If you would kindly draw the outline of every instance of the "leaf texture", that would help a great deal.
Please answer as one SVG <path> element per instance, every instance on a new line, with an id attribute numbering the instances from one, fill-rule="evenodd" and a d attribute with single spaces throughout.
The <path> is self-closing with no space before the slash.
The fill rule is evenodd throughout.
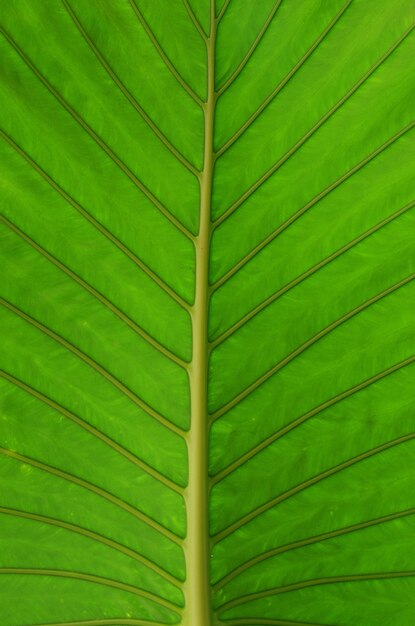
<path id="1" fill-rule="evenodd" d="M 412 626 L 415 616 L 414 494 L 415 412 L 415 127 L 415 2 L 411 0 L 115 0 L 0 0 L 1 209 L 2 323 L 0 445 L 0 626 L 41 626 Z"/>

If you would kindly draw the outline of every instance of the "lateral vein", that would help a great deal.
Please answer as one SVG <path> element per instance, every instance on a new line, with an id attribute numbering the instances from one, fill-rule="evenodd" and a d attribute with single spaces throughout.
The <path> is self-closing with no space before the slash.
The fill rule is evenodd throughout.
<path id="1" fill-rule="evenodd" d="M 225 0 L 221 9 L 216 17 L 216 22 L 218 26 L 219 24 L 227 10 L 230 4 L 231 0 Z"/>
<path id="2" fill-rule="evenodd" d="M 226 603 L 221 608 L 222 611 L 244 604 L 254 600 L 315 586 L 327 584 L 345 583 L 352 582 L 361 582 L 373 580 L 390 579 L 415 576 L 415 571 L 406 571 L 402 572 L 383 572 L 358 575 L 359 574 L 322 578 L 304 581 L 267 590 L 250 594 Z"/>
<path id="3" fill-rule="evenodd" d="M 232 399 L 211 415 L 211 420 L 214 421 L 218 419 L 233 408 L 257 389 L 278 371 L 311 346 L 334 330 L 336 328 L 373 304 L 414 280 L 415 274 L 412 274 L 402 280 L 374 296 L 345 314 L 317 333 L 286 357 L 271 368 Z"/>
<path id="4" fill-rule="evenodd" d="M 274 442 L 309 419 L 346 398 L 360 391 L 404 367 L 408 366 L 415 361 L 415 355 L 398 363 L 354 386 L 336 395 L 297 418 L 262 441 L 225 468 L 212 477 L 212 484 L 216 484 L 226 477 Z"/>
<path id="5" fill-rule="evenodd" d="M 144 471 L 153 478 L 181 496 L 183 493 L 183 489 L 171 480 L 149 465 L 112 438 L 90 424 L 90 423 L 76 415 L 63 406 L 14 376 L 8 372 L 0 369 L 0 376 L 50 407 L 76 424 L 107 445 L 119 454 Z"/>
<path id="6" fill-rule="evenodd" d="M 301 622 L 289 620 L 279 619 L 255 618 L 242 618 L 235 620 L 227 620 L 223 622 L 228 626 L 336 626 L 334 625 L 305 622 Z"/>
<path id="7" fill-rule="evenodd" d="M 39 253 L 47 259 L 55 266 L 104 305 L 109 310 L 141 337 L 158 352 L 180 367 L 186 370 L 188 366 L 187 363 L 160 343 L 150 335 L 100 292 L 84 280 L 67 266 L 47 251 L 4 216 L 0 216 L 0 220 L 11 230 L 14 232 Z"/>
<path id="8" fill-rule="evenodd" d="M 134 0 L 128 0 L 140 23 L 154 47 L 165 64 L 178 83 L 182 86 L 192 99 L 196 103 L 201 107 L 203 106 L 203 101 L 185 80 L 175 67 L 161 46 Z"/>
<path id="9" fill-rule="evenodd" d="M 412 121 L 402 129 L 396 133 L 374 151 L 320 192 L 275 229 L 263 240 L 253 248 L 250 252 L 245 255 L 229 270 L 211 286 L 212 293 L 217 290 L 263 250 L 278 236 L 311 208 L 353 176 L 398 140 L 415 127 L 415 121 Z"/>
<path id="10" fill-rule="evenodd" d="M 7 507 L 0 507 L 0 514 L 18 517 L 64 529 L 102 544 L 135 560 L 154 572 L 180 590 L 180 580 L 146 557 L 132 549 L 111 539 L 100 534 L 75 524 L 70 523 L 63 520 L 25 511 L 23 511 Z"/>
<path id="11" fill-rule="evenodd" d="M 159 596 L 129 584 L 99 576 L 85 573 L 57 569 L 39 568 L 14 568 L 0 567 L 0 574 L 7 575 L 33 575 L 59 577 L 80 580 L 95 583 L 137 595 L 175 612 L 180 611 L 181 607 Z"/>
<path id="12" fill-rule="evenodd" d="M 224 154 L 231 146 L 247 129 L 270 103 L 295 74 L 302 66 L 308 58 L 320 44 L 349 6 L 353 0 L 348 0 L 345 4 L 335 16 L 333 19 L 303 56 L 286 76 L 282 80 L 256 110 L 241 127 L 237 132 L 233 134 L 217 152 L 216 154 L 218 158 Z M 219 217 L 216 224 L 219 224 Z"/>
<path id="13" fill-rule="evenodd" d="M 189 0 L 183 0 L 183 3 L 190 18 L 201 37 L 204 42 L 206 43 L 207 39 L 207 35 L 196 16 L 189 2 Z"/>
<path id="14" fill-rule="evenodd" d="M 16 451 L 0 447 L 0 453 L 19 462 L 35 467 L 40 470 L 74 484 L 89 491 L 110 502 L 114 505 L 130 514 L 177 545 L 182 546 L 182 538 L 140 510 L 114 495 L 98 486 L 75 475 L 21 454 Z"/>
<path id="15" fill-rule="evenodd" d="M 168 295 L 180 305 L 184 309 L 188 312 L 191 306 L 178 294 L 157 274 L 146 264 L 141 260 L 124 244 L 110 231 L 106 228 L 97 220 L 71 196 L 26 152 L 6 133 L 0 129 L 0 136 L 47 182 L 59 195 L 79 213 L 105 237 L 110 241 L 136 265 L 141 270 Z"/>
<path id="16" fill-rule="evenodd" d="M 403 443 L 410 441 L 415 438 L 415 433 L 411 433 L 385 443 L 345 461 L 329 469 L 322 472 L 308 480 L 302 482 L 296 486 L 264 503 L 237 520 L 213 536 L 213 543 L 218 543 L 272 508 L 312 486 L 358 463 Z"/>
<path id="17" fill-rule="evenodd" d="M 265 22 L 241 62 L 230 76 L 216 92 L 219 98 L 238 77 L 254 53 L 272 21 L 274 17 L 283 0 L 276 0 L 274 5 Z"/>
<path id="18" fill-rule="evenodd" d="M 350 98 L 398 47 L 413 30 L 415 25 L 412 25 L 387 51 L 352 87 L 313 127 L 295 143 L 293 147 L 287 152 L 270 168 L 233 203 L 214 223 L 214 229 L 232 214 L 251 196 L 286 162 L 299 150 L 310 137 L 316 133 L 327 120 Z"/>
<path id="19" fill-rule="evenodd" d="M 157 622 L 132 618 L 102 618 L 104 619 L 75 621 L 30 625 L 33 626 L 169 626 L 164 622 Z"/>
<path id="20" fill-rule="evenodd" d="M 30 625 L 33 626 L 169 626 L 164 622 L 157 622 L 132 618 L 102 618 L 104 619 L 75 621 Z"/>
<path id="21" fill-rule="evenodd" d="M 415 508 L 413 508 L 383 516 L 327 532 L 270 549 L 245 562 L 230 572 L 217 582 L 213 587 L 215 591 L 223 588 L 235 578 L 249 570 L 254 566 L 279 554 L 324 541 L 337 537 L 349 534 L 391 521 L 415 514 Z"/>
<path id="22" fill-rule="evenodd" d="M 47 80 L 35 66 L 9 34 L 0 26 L 0 31 L 22 60 L 31 70 L 47 90 L 85 131 L 106 154 L 113 163 L 117 165 L 120 169 L 151 203 L 151 204 L 163 214 L 165 218 L 189 239 L 193 242 L 194 236 L 160 201 L 141 181 L 98 135 Z"/>
<path id="23" fill-rule="evenodd" d="M 64 6 L 79 32 L 86 43 L 114 83 L 156 136 L 176 159 L 189 171 L 197 177 L 201 174 L 192 163 L 183 155 L 157 126 L 121 80 L 115 71 L 110 65 L 85 29 L 68 1 L 69 0 L 62 0 Z"/>

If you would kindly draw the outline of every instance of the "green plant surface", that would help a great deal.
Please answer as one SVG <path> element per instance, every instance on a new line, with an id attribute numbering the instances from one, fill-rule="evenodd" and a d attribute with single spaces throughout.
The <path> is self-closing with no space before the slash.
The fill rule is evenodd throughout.
<path id="1" fill-rule="evenodd" d="M 412 626 L 415 622 L 415 71 L 415 0 L 203 0 L 0 0 L 1 221 L 2 307 L 0 447 L 0 626 Z"/>

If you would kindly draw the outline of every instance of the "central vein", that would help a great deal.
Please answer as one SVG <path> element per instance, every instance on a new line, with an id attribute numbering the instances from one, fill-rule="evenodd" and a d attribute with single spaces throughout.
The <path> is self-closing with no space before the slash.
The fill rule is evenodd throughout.
<path id="1" fill-rule="evenodd" d="M 191 408 L 191 427 L 187 438 L 189 462 L 189 481 L 186 493 L 187 521 L 187 534 L 184 547 L 186 560 L 185 605 L 183 616 L 183 626 L 212 626 L 212 613 L 210 580 L 209 503 L 208 462 L 208 438 L 209 432 L 207 407 L 208 361 L 209 257 L 211 233 L 211 213 L 213 168 L 214 164 L 213 137 L 216 94 L 215 93 L 215 45 L 216 33 L 215 2 L 211 0 L 210 19 L 210 33 L 207 39 L 207 99 L 203 106 L 204 116 L 204 161 L 200 179 L 200 211 L 199 232 L 195 242 L 195 261 L 196 265 L 195 288 L 195 302 L 192 312 L 192 331 L 193 351 L 189 374 L 190 378 Z"/>

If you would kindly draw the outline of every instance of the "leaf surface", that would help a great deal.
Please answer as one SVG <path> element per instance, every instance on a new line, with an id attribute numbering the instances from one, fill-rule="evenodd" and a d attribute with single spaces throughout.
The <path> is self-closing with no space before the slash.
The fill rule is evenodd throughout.
<path id="1" fill-rule="evenodd" d="M 415 160 L 414 0 L 397 0 L 207 0 L 0 0 L 0 46 L 2 307 L 0 458 L 0 626 L 221 626 L 412 626 L 415 613 L 414 387 L 415 379 Z"/>

